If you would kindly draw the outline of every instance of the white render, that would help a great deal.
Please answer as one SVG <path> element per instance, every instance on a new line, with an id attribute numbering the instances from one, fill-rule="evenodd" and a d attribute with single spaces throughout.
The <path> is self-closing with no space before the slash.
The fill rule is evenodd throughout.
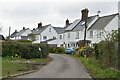
<path id="1" fill-rule="evenodd" d="M 106 31 L 112 32 L 110 31 L 114 30 L 118 30 L 118 15 L 116 15 L 116 17 L 112 19 L 109 23 L 104 29 L 98 30 L 92 30 L 93 32 L 93 38 L 90 38 L 89 34 L 90 36 L 90 29 L 87 33 L 88 36 L 87 39 L 92 41 L 91 44 L 98 43 L 102 40 L 104 40 L 103 36 L 99 37 L 96 36 L 98 35 L 97 32 L 100 31 L 101 32 L 105 30 Z M 107 34 L 101 34 L 105 36 Z"/>
<path id="2" fill-rule="evenodd" d="M 58 37 L 57 41 L 58 39 L 58 45 L 57 43 L 58 47 L 60 47 L 62 43 L 65 48 L 70 47 L 76 46 L 75 47 L 77 46 L 76 43 L 77 42 L 80 40 L 84 40 L 84 29 L 81 31 L 67 31 L 61 34 L 58 35 L 64 35 L 64 37 L 65 38 L 61 39 Z M 94 43 L 98 43 L 102 40 L 104 40 L 104 38 L 102 36 L 100 37 L 97 36 L 99 31 L 103 31 L 101 30 L 96 30 L 98 29 L 94 30 L 90 30 L 92 29 L 88 30 L 87 29 L 86 40 L 90 40 L 91 41 L 91 45 L 90 43 L 91 47 Z M 107 31 L 118 30 L 118 15 L 117 15 L 106 25 L 108 26 L 105 26 L 104 30 Z M 88 28 L 92 26 L 92 24 L 94 24 L 99 17 L 97 16 L 95 19 L 88 24 Z M 79 32 L 79 37 L 77 40 L 76 37 L 76 32 Z M 93 31 L 93 37 L 90 37 L 90 31 Z M 70 38 L 68 38 L 68 34 L 70 34 Z M 68 45 L 69 43 L 69 47 Z"/>
<path id="3" fill-rule="evenodd" d="M 32 42 L 35 43 L 39 43 L 43 41 L 49 40 L 50 39 L 57 38 L 57 34 L 58 35 L 54 28 L 50 25 L 48 27 L 39 34 L 36 35 L 36 41 Z M 43 39 L 44 36 L 48 37 L 45 39 Z M 51 30 L 51 31 L 48 30 L 52 29 Z M 57 43 L 56 42 L 56 44 L 57 44 Z"/>
<path id="4" fill-rule="evenodd" d="M 14 40 L 23 40 L 22 37 L 22 36 L 27 37 L 28 35 L 28 34 L 32 33 L 30 29 L 28 27 L 24 32 L 19 35 L 18 36 L 19 32 L 17 33 L 15 37 L 9 39 Z M 24 40 L 29 40 L 29 38 L 28 38 Z"/>

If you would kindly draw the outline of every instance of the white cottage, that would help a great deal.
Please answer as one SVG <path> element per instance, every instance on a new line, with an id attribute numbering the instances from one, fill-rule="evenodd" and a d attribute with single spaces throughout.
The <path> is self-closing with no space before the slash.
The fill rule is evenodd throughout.
<path id="1" fill-rule="evenodd" d="M 36 40 L 32 42 L 35 43 L 49 43 L 47 42 L 55 39 L 56 39 L 57 35 L 57 33 L 55 29 L 53 28 L 51 24 L 43 26 L 42 27 L 42 23 L 39 23 L 38 25 L 38 29 L 37 27 L 34 31 L 33 29 L 33 34 L 37 35 L 36 36 Z"/>
<path id="2" fill-rule="evenodd" d="M 29 40 L 28 35 L 28 34 L 32 33 L 30 29 L 28 28 L 24 29 L 26 28 L 24 26 L 23 29 L 18 32 L 16 29 L 15 32 L 11 34 L 10 39 L 15 40 Z"/>
<path id="3" fill-rule="evenodd" d="M 63 32 L 64 38 L 63 42 L 65 45 L 65 47 L 77 47 L 77 42 L 84 39 L 84 32 L 85 22 L 80 19 L 76 19 L 75 21 L 66 28 L 64 34 Z M 94 15 L 96 16 L 92 16 L 88 17 L 87 23 L 88 21 L 88 26 L 90 26 L 98 19 L 98 15 Z"/>
<path id="4" fill-rule="evenodd" d="M 91 44 L 98 43 L 102 40 L 104 40 L 103 36 L 101 36 L 106 34 L 102 34 L 100 33 L 104 30 L 107 31 L 111 32 L 110 31 L 114 30 L 118 30 L 118 21 L 119 17 L 118 19 L 119 14 L 118 13 L 116 14 L 109 15 L 101 17 L 100 17 L 95 21 L 93 25 L 90 25 L 92 26 L 88 28 L 87 37 L 87 39 L 91 40 Z"/>

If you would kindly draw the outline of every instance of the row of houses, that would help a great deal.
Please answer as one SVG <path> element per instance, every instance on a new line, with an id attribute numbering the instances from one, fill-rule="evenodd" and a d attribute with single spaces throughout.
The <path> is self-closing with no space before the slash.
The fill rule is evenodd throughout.
<path id="1" fill-rule="evenodd" d="M 36 37 L 35 41 L 32 42 L 35 43 L 39 43 L 56 44 L 57 46 L 58 47 L 63 46 L 65 47 L 78 46 L 77 44 L 79 41 L 84 39 L 85 23 L 81 18 L 81 17 L 77 19 L 71 23 L 70 23 L 68 18 L 65 22 L 65 26 L 63 27 L 55 27 L 50 24 L 46 25 L 43 26 L 41 22 L 37 24 L 39 25 L 38 26 L 32 30 L 31 30 L 28 28 L 22 27 L 24 28 L 20 31 L 18 32 L 16 29 L 14 33 L 12 33 L 10 39 L 15 40 L 30 40 L 28 36 L 28 34 L 32 34 L 31 33 L 35 35 Z M 117 12 L 116 14 L 106 15 L 101 17 L 98 15 L 88 16 L 87 21 L 87 27 L 86 40 L 90 41 L 90 43 L 91 47 L 94 43 L 98 43 L 102 40 L 104 39 L 100 33 L 102 32 L 102 30 L 110 31 L 114 30 L 118 30 L 119 22 L 118 23 L 119 19 L 119 15 Z"/>

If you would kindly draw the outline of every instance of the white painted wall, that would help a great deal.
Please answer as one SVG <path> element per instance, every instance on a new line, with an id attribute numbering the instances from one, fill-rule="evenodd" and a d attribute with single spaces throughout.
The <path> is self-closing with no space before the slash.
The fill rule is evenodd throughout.
<path id="1" fill-rule="evenodd" d="M 106 31 L 118 30 L 118 15 L 112 20 L 111 21 L 104 29 Z M 102 38 L 98 38 L 97 35 L 97 30 L 93 30 L 93 38 L 89 38 L 89 35 L 91 29 L 90 29 L 87 34 L 88 36 L 87 38 L 91 40 L 92 42 L 91 41 L 92 44 L 97 43 L 98 43 L 102 40 L 104 40 L 103 36 L 100 37 Z M 103 35 L 105 35 L 104 33 Z M 102 30 L 101 29 L 101 31 L 102 31 Z"/>
<path id="2" fill-rule="evenodd" d="M 32 42 L 35 43 L 40 43 L 41 39 L 40 40 L 41 35 L 34 35 L 36 36 L 36 40 Z"/>
<path id="3" fill-rule="evenodd" d="M 54 40 L 50 41 L 49 40 L 48 44 L 57 44 L 57 39 Z"/>
<path id="4" fill-rule="evenodd" d="M 51 26 L 49 26 L 43 31 L 38 35 L 36 35 L 36 39 L 38 39 L 32 43 L 40 43 L 41 41 L 45 41 L 51 39 L 53 39 L 53 37 L 56 37 L 56 39 L 58 34 L 55 29 L 50 25 Z M 43 39 L 43 36 L 46 36 L 47 38 L 48 39 Z M 49 44 L 52 44 L 53 42 L 50 43 L 49 41 Z M 48 30 L 52 29 L 51 30 L 51 31 Z"/>
<path id="5" fill-rule="evenodd" d="M 107 31 L 118 30 L 118 15 L 105 27 L 106 32 Z"/>
<path id="6" fill-rule="evenodd" d="M 57 37 L 57 33 L 55 29 L 51 26 L 48 26 L 43 32 L 42 30 L 41 37 L 41 41 L 45 41 L 43 38 L 43 36 L 47 36 L 47 39 L 46 40 L 54 38 L 52 37 Z M 49 30 L 51 27 L 51 32 L 49 32 Z"/>
<path id="7" fill-rule="evenodd" d="M 28 36 L 28 34 L 32 33 L 30 29 L 28 29 L 22 34 L 20 35 L 23 36 Z"/>

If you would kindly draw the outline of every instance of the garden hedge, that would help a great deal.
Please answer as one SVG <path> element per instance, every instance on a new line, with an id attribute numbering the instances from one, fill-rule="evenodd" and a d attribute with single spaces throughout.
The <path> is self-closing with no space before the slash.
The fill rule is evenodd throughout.
<path id="1" fill-rule="evenodd" d="M 37 44 L 27 43 L 13 42 L 3 42 L 2 45 L 2 57 L 9 56 L 13 56 L 14 57 L 15 56 L 24 58 L 28 59 L 33 58 L 46 58 L 48 56 L 49 52 L 49 46 L 46 44 Z"/>

